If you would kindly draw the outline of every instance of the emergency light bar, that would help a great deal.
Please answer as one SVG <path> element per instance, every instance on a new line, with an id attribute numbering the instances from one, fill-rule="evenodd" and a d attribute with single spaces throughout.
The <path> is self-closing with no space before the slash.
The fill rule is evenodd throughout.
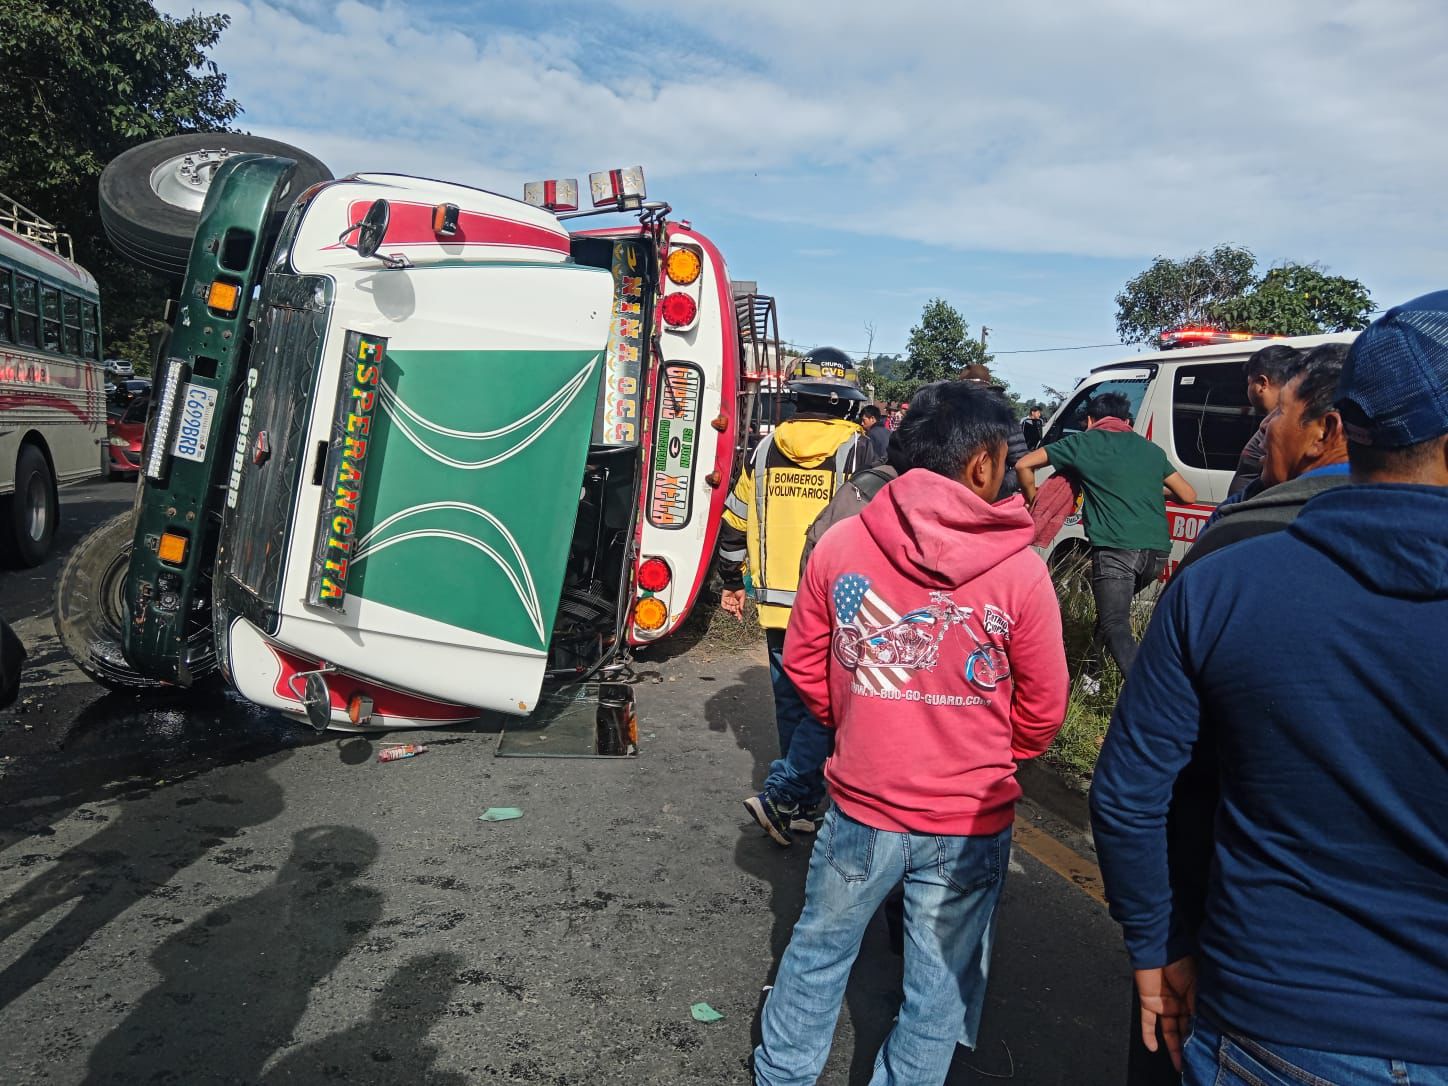
<path id="1" fill-rule="evenodd" d="M 1285 338 L 1277 335 L 1242 332 L 1232 332 L 1206 326 L 1188 326 L 1162 332 L 1159 337 L 1159 348 L 1163 350 L 1186 347 L 1234 343 L 1255 340 L 1264 340 Z"/>
<path id="2" fill-rule="evenodd" d="M 607 208 L 621 210 L 634 210 L 641 207 L 646 193 L 642 166 L 589 173 L 592 202 L 595 208 Z"/>
<path id="3" fill-rule="evenodd" d="M 578 201 L 578 183 L 576 179 L 560 179 L 525 183 L 523 202 L 553 212 L 577 211 L 579 206 Z"/>

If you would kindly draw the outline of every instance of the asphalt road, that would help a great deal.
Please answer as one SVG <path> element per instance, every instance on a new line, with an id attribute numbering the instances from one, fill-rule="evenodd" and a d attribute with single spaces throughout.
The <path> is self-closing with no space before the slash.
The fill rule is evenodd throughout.
<path id="1" fill-rule="evenodd" d="M 800 907 L 808 847 L 780 850 L 755 829 L 738 801 L 763 775 L 775 743 L 763 653 L 728 654 L 701 644 L 640 666 L 641 757 L 626 761 L 495 758 L 496 734 L 480 726 L 427 733 L 428 755 L 379 765 L 370 738 L 320 737 L 223 695 L 142 698 L 104 693 L 70 667 L 49 626 L 55 561 L 35 571 L 0 573 L 0 608 L 33 650 L 22 705 L 0 714 L 0 1072 L 3 1083 L 549 1083 L 744 1083 L 763 990 Z M 1128 971 L 1117 932 L 1091 891 L 1090 866 L 1070 832 L 1023 804 L 1000 925 L 980 1047 L 958 1052 L 949 1083 L 1104 1084 L 1122 1081 Z M 855 969 L 823 1084 L 863 1084 L 900 999 L 900 966 L 877 919 Z M 65 491 L 62 548 L 130 500 L 127 485 L 93 484 Z M 521 820 L 484 824 L 477 816 L 490 805 L 522 808 Z M 694 1022 L 689 1007 L 704 1001 L 725 1015 L 719 1023 Z"/>

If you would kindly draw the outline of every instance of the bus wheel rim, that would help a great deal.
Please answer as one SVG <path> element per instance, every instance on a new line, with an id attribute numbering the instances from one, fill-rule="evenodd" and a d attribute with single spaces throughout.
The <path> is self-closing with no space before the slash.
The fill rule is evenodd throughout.
<path id="1" fill-rule="evenodd" d="M 31 540 L 38 543 L 44 540 L 48 529 L 50 512 L 47 489 L 44 479 L 37 473 L 27 483 L 24 502 L 25 514 L 25 530 Z"/>
<path id="2" fill-rule="evenodd" d="M 216 170 L 225 160 L 236 153 L 223 148 L 197 150 L 164 160 L 152 170 L 149 179 L 152 190 L 163 202 L 188 211 L 199 213 Z"/>

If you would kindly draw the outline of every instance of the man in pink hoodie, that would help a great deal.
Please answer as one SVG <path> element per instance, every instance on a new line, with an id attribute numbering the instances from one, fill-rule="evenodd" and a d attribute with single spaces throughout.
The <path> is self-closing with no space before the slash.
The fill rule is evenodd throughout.
<path id="1" fill-rule="evenodd" d="M 918 466 L 887 485 L 859 515 L 832 528 L 814 550 L 801 584 L 786 638 L 783 664 L 808 708 L 837 735 L 825 772 L 833 802 L 811 856 L 805 903 L 763 1012 L 753 1069 L 758 1086 L 800 1086 L 815 1082 L 827 1058 L 839 1006 L 865 927 L 882 900 L 903 878 L 906 900 L 905 995 L 898 1019 L 877 1057 L 871 1086 L 943 1083 L 956 1043 L 974 1044 L 985 988 L 997 908 L 1009 857 L 1011 823 L 1021 790 L 1014 777 L 1017 762 L 1044 752 L 1064 719 L 1068 686 L 1058 603 L 1045 565 L 1031 549 L 1033 524 L 1020 497 L 990 505 L 1000 486 L 1013 416 L 999 396 L 955 381 L 901 425 Z"/>

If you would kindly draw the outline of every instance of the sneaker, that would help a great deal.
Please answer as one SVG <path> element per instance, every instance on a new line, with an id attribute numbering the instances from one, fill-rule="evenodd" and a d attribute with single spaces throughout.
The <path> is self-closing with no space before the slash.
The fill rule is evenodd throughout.
<path id="1" fill-rule="evenodd" d="M 798 811 L 792 816 L 789 825 L 791 831 L 804 833 L 816 833 L 822 825 L 824 818 L 824 811 L 823 806 L 817 806 Z"/>
<path id="2" fill-rule="evenodd" d="M 745 806 L 759 826 L 774 840 L 782 846 L 789 846 L 793 843 L 792 825 L 799 817 L 797 805 L 779 805 L 766 791 L 743 800 Z"/>
<path id="3" fill-rule="evenodd" d="M 1101 688 L 1101 683 L 1100 679 L 1083 673 L 1078 680 L 1080 689 L 1083 694 L 1090 696 L 1095 696 L 1100 694 Z"/>

